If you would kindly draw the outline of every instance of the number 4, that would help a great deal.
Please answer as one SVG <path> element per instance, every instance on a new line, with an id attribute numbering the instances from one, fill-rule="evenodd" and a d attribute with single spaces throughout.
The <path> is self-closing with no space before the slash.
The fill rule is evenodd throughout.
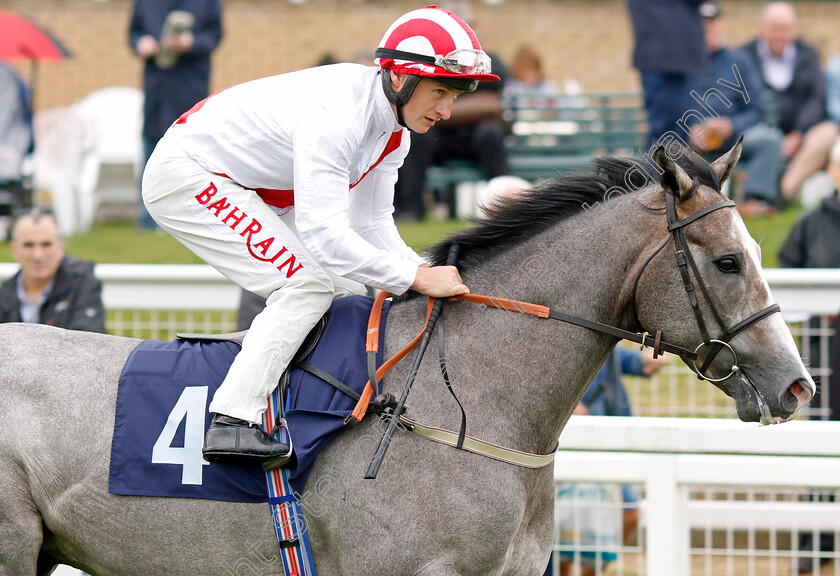
<path id="1" fill-rule="evenodd" d="M 202 458 L 202 449 L 204 437 L 204 427 L 208 390 L 207 386 L 185 388 L 169 415 L 165 425 L 152 449 L 152 463 L 159 464 L 177 464 L 182 465 L 182 484 L 201 485 L 203 466 L 210 464 Z M 183 447 L 173 447 L 172 443 L 180 424 L 186 418 Z"/>

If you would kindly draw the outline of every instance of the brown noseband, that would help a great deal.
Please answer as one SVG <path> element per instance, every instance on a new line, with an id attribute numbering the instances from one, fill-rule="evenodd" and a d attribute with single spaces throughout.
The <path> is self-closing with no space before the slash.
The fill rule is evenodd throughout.
<path id="1" fill-rule="evenodd" d="M 775 303 L 755 313 L 728 329 L 713 302 L 689 248 L 683 231 L 684 227 L 719 209 L 734 207 L 735 203 L 731 200 L 725 200 L 709 206 L 679 221 L 676 211 L 674 195 L 666 192 L 666 215 L 670 236 L 646 261 L 636 277 L 633 290 L 633 307 L 637 325 L 639 324 L 636 308 L 636 292 L 641 275 L 654 257 L 673 239 L 676 252 L 677 264 L 699 329 L 703 340 L 696 348 L 691 356 L 683 357 L 686 362 L 699 379 L 714 382 L 724 381 L 740 370 L 737 363 L 737 354 L 728 342 L 737 334 L 773 313 L 780 312 L 780 306 Z M 720 378 L 711 378 L 705 374 L 713 360 L 723 348 L 727 348 L 733 356 L 734 361 L 729 374 Z M 711 338 L 701 311 L 689 267 L 712 314 L 722 333 L 718 338 Z M 696 365 L 699 351 L 705 346 L 710 346 L 709 352 L 699 369 Z"/>

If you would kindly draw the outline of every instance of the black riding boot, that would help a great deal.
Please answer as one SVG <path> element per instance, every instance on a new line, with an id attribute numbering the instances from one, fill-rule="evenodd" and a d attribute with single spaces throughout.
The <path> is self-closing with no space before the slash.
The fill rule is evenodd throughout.
<path id="1" fill-rule="evenodd" d="M 247 421 L 220 414 L 215 414 L 205 437 L 202 453 L 205 461 L 247 465 L 262 464 L 271 459 L 280 459 L 284 456 L 290 456 L 290 445 L 274 440 L 258 426 Z"/>

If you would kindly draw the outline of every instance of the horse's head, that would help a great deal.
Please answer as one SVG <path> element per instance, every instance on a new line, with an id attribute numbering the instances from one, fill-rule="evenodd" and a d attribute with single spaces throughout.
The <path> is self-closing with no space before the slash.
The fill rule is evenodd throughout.
<path id="1" fill-rule="evenodd" d="M 660 186 L 650 192 L 657 208 L 665 208 L 661 249 L 654 255 L 642 253 L 635 298 L 638 323 L 650 332 L 661 331 L 663 338 L 696 352 L 697 358 L 683 358 L 702 377 L 709 380 L 735 400 L 738 415 L 742 421 L 780 422 L 790 419 L 814 394 L 815 386 L 802 362 L 789 329 L 778 312 L 763 274 L 759 247 L 749 234 L 734 205 L 720 193 L 720 187 L 730 175 L 740 156 L 740 140 L 733 149 L 710 165 L 687 149 L 671 147 L 680 154 L 675 159 L 660 147 L 654 155 Z"/>

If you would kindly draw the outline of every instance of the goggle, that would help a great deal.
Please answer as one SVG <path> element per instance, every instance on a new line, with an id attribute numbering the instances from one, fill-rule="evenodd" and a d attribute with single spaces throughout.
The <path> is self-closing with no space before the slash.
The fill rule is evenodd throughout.
<path id="1" fill-rule="evenodd" d="M 397 50 L 382 48 L 378 48 L 375 53 L 376 58 L 390 58 L 434 65 L 443 68 L 449 72 L 461 75 L 491 74 L 491 61 L 489 56 L 481 50 L 469 49 L 457 49 L 444 56 L 437 55 L 430 56 Z"/>
<path id="2" fill-rule="evenodd" d="M 443 68 L 450 72 L 467 75 L 489 74 L 491 71 L 491 61 L 489 56 L 482 51 L 470 49 L 458 49 L 451 52 L 444 57 L 435 55 L 435 65 Z"/>

